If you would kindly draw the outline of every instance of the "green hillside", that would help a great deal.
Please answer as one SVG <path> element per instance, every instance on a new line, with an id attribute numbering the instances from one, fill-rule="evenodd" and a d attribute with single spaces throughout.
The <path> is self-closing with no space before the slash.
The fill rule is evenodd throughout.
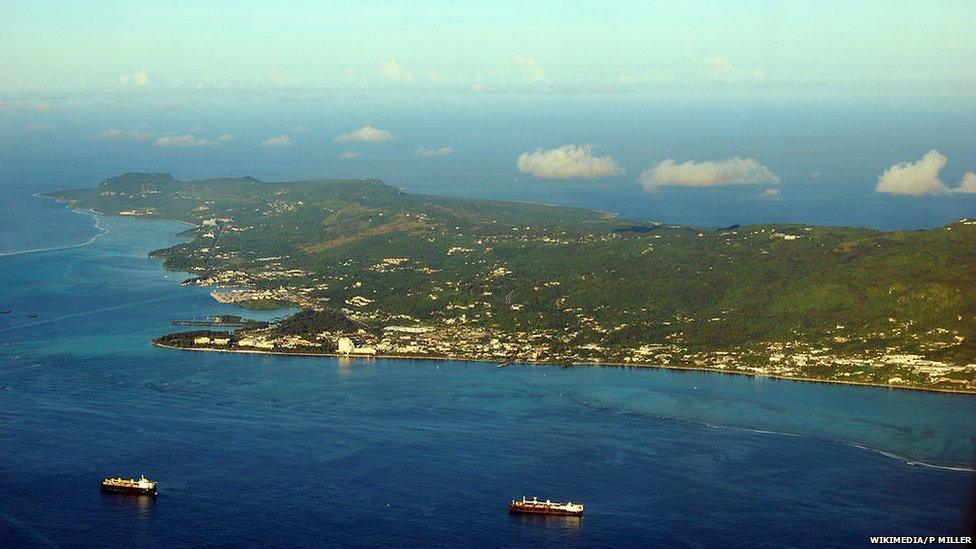
<path id="1" fill-rule="evenodd" d="M 185 221 L 197 225 L 191 241 L 155 253 L 169 268 L 190 271 L 204 282 L 234 283 L 274 292 L 306 308 L 328 308 L 375 327 L 394 324 L 442 328 L 471 345 L 458 344 L 455 355 L 479 358 L 475 341 L 499 339 L 504 353 L 489 356 L 541 362 L 613 362 L 708 367 L 753 373 L 972 390 L 976 364 L 976 222 L 964 221 L 931 230 L 886 232 L 858 228 L 770 225 L 704 230 L 620 220 L 606 213 L 561 207 L 406 194 L 377 180 L 319 180 L 273 183 L 248 178 L 178 181 L 165 174 L 128 174 L 103 181 L 97 188 L 53 193 L 73 206 L 105 213 Z"/>

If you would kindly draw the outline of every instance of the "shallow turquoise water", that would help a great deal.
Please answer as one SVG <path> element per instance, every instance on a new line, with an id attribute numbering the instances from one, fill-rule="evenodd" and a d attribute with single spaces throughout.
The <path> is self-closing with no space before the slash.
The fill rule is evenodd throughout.
<path id="1" fill-rule="evenodd" d="M 869 535 L 959 535 L 971 495 L 976 444 L 976 399 L 966 396 L 802 383 L 704 373 L 613 368 L 497 367 L 491 364 L 431 361 L 369 361 L 178 352 L 151 347 L 151 337 L 169 331 L 171 319 L 237 311 L 213 301 L 205 288 L 179 286 L 184 273 L 167 273 L 145 254 L 176 239 L 177 224 L 104 218 L 106 234 L 87 247 L 0 257 L 0 308 L 13 310 L 0 319 L 0 545 L 27 543 L 67 545 L 291 544 L 300 545 L 497 545 L 515 543 L 576 546 L 670 544 L 863 545 Z M 521 519 L 507 515 L 505 501 L 523 495 L 583 500 L 589 509 L 583 522 Z M 161 494 L 156 502 L 101 496 L 96 485 L 104 475 L 144 473 L 161 480 Z"/>

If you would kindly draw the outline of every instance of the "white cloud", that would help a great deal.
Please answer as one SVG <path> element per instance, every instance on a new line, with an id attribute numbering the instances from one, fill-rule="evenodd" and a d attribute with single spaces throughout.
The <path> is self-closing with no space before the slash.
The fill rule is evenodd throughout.
<path id="1" fill-rule="evenodd" d="M 526 152 L 520 154 L 516 162 L 519 172 L 528 173 L 540 178 L 557 179 L 586 178 L 596 178 L 613 176 L 622 174 L 624 170 L 618 166 L 611 156 L 596 157 L 592 155 L 592 148 L 588 145 L 566 145 L 558 148 L 546 150 L 538 148 L 532 153 Z"/>
<path id="2" fill-rule="evenodd" d="M 363 126 L 357 130 L 336 136 L 333 141 L 340 143 L 347 142 L 378 143 L 383 143 L 393 139 L 393 135 L 389 131 L 368 126 Z"/>
<path id="3" fill-rule="evenodd" d="M 876 191 L 880 193 L 917 196 L 931 194 L 944 194 L 950 191 L 939 178 L 940 173 L 947 163 L 947 158 L 938 151 L 933 149 L 916 162 L 905 162 L 893 165 L 887 169 L 879 176 Z"/>
<path id="4" fill-rule="evenodd" d="M 381 66 L 380 70 L 382 75 L 391 80 L 399 82 L 413 80 L 413 73 L 400 65 L 394 60 L 390 60 Z"/>
<path id="5" fill-rule="evenodd" d="M 418 156 L 424 157 L 443 156 L 447 156 L 452 155 L 454 151 L 452 147 L 448 146 L 437 148 L 420 148 L 417 153 Z"/>
<path id="6" fill-rule="evenodd" d="M 699 70 L 703 74 L 711 79 L 730 82 L 738 82 L 744 80 L 761 80 L 765 78 L 764 72 L 759 68 L 745 68 L 737 67 L 727 60 L 721 57 L 712 57 L 701 59 L 693 57 L 692 62 Z"/>
<path id="7" fill-rule="evenodd" d="M 273 147 L 290 146 L 292 143 L 289 135 L 284 134 L 279 136 L 269 138 L 264 141 L 260 144 L 265 147 Z"/>
<path id="8" fill-rule="evenodd" d="M 344 151 L 338 155 L 338 158 L 343 159 L 353 159 L 359 157 L 360 155 L 356 153 L 349 151 Z"/>
<path id="9" fill-rule="evenodd" d="M 127 130 L 111 128 L 94 135 L 94 139 L 101 140 L 128 141 L 145 141 L 153 137 L 150 132 L 143 130 L 131 129 Z"/>
<path id="10" fill-rule="evenodd" d="M 958 187 L 950 188 L 939 178 L 942 170 L 948 163 L 947 157 L 937 150 L 933 149 L 927 153 L 920 159 L 914 162 L 908 161 L 893 165 L 888 168 L 879 176 L 875 192 L 890 194 L 911 196 L 934 195 L 955 193 L 962 194 L 976 193 L 976 172 L 966 172 L 963 177 Z"/>
<path id="11" fill-rule="evenodd" d="M 668 159 L 648 168 L 641 174 L 640 179 L 646 190 L 654 190 L 663 186 L 708 187 L 721 185 L 742 184 L 777 184 L 782 180 L 764 165 L 751 158 L 732 157 L 721 161 L 687 161 L 678 165 L 673 159 Z"/>
<path id="12" fill-rule="evenodd" d="M 780 190 L 776 188 L 769 188 L 758 194 L 757 197 L 763 200 L 782 200 L 782 194 Z"/>
<path id="13" fill-rule="evenodd" d="M 147 72 L 143 70 L 141 70 L 131 75 L 123 76 L 120 80 L 123 85 L 132 85 L 138 87 L 144 87 L 150 85 L 150 78 Z"/>
<path id="14" fill-rule="evenodd" d="M 623 73 L 619 74 L 617 80 L 620 84 L 629 85 L 649 85 L 670 82 L 674 81 L 674 73 L 670 70 L 664 69 L 662 70 L 655 70 L 650 72 L 638 74 L 629 74 Z"/>
<path id="15" fill-rule="evenodd" d="M 344 72 L 344 81 L 349 84 L 359 85 L 363 85 L 367 82 L 367 78 L 358 74 L 356 70 L 352 68 L 346 68 Z"/>
<path id="16" fill-rule="evenodd" d="M 183 134 L 185 135 L 171 136 L 165 136 L 160 138 L 155 141 L 155 146 L 166 147 L 194 147 L 215 145 L 220 142 L 206 139 L 196 139 L 192 134 Z"/>
<path id="17" fill-rule="evenodd" d="M 217 137 L 217 141 L 224 142 L 228 142 L 234 140 L 235 138 L 232 134 L 226 133 L 224 133 Z"/>
<path id="18" fill-rule="evenodd" d="M 512 63 L 527 74 L 530 83 L 535 84 L 546 84 L 550 83 L 550 79 L 547 73 L 536 60 L 524 54 L 520 53 L 512 57 Z"/>
<path id="19" fill-rule="evenodd" d="M 953 189 L 953 192 L 958 193 L 976 193 L 976 172 L 966 172 L 959 187 Z"/>
<path id="20" fill-rule="evenodd" d="M 289 76 L 280 62 L 276 59 L 272 63 L 269 73 L 269 79 L 274 85 L 281 86 L 286 86 L 293 85 L 296 83 L 295 79 Z"/>

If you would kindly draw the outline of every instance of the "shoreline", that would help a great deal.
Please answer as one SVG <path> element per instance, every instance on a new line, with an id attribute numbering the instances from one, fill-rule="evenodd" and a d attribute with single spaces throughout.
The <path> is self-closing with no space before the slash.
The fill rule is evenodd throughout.
<path id="1" fill-rule="evenodd" d="M 71 212 L 80 215 L 86 215 L 92 218 L 94 227 L 98 232 L 84 242 L 57 246 L 0 252 L 0 258 L 36 253 L 59 251 L 74 249 L 92 245 L 100 238 L 111 231 L 102 226 L 100 221 L 102 217 L 113 217 L 122 218 L 126 217 L 112 214 L 107 214 L 91 209 L 86 210 L 75 208 L 68 202 L 53 196 L 49 196 L 42 193 L 33 193 L 33 197 L 46 200 L 50 200 L 62 205 Z M 199 225 L 180 220 L 163 218 L 152 219 L 136 218 L 141 220 L 171 222 L 195 228 Z"/>
<path id="2" fill-rule="evenodd" d="M 87 246 L 92 244 L 110 231 L 102 226 L 100 222 L 100 216 L 103 215 L 93 210 L 80 210 L 72 207 L 68 204 L 55 199 L 55 201 L 62 205 L 71 212 L 80 215 L 86 215 L 92 218 L 94 227 L 98 232 L 94 235 L 85 241 L 80 243 L 49 247 L 5 252 L 0 252 L 0 257 L 7 257 L 35 253 L 57 251 L 73 249 Z M 32 197 L 44 199 L 52 199 L 36 192 Z"/>
<path id="3" fill-rule="evenodd" d="M 957 395 L 976 396 L 976 391 L 866 383 L 865 382 L 834 380 L 753 373 L 740 371 L 733 371 L 707 367 L 694 367 L 632 363 L 597 362 L 575 363 L 566 366 L 554 363 L 514 362 L 504 362 L 498 367 L 514 365 L 557 367 L 591 367 L 596 366 L 616 368 L 654 369 L 677 371 L 713 373 L 807 383 L 818 383 L 888 389 L 908 390 Z M 222 349 L 206 347 L 180 347 L 152 341 L 153 346 L 161 348 L 194 352 L 212 352 L 234 354 L 251 354 L 281 356 L 294 356 L 310 358 L 344 358 L 398 360 L 425 360 L 494 363 L 499 364 L 498 360 L 471 358 L 458 358 L 431 356 L 393 355 L 347 355 L 335 353 L 320 353 L 233 349 Z"/>
<path id="4" fill-rule="evenodd" d="M 681 366 L 638 363 L 596 362 L 583 362 L 564 365 L 554 363 L 514 362 L 506 362 L 501 365 L 524 365 L 570 367 L 585 366 L 599 366 L 621 368 L 660 369 L 676 371 L 717 373 L 788 381 L 889 389 L 907 390 L 946 394 L 976 396 L 976 389 L 966 390 L 898 385 L 801 377 L 795 377 L 772 374 L 761 374 L 743 371 L 735 371 L 703 366 Z M 498 364 L 499 360 L 471 358 L 454 358 L 434 356 L 394 355 L 342 355 L 335 353 L 318 353 L 253 350 L 179 347 L 163 344 L 153 340 L 152 345 L 158 347 L 185 351 L 210 352 L 288 356 L 338 358 L 367 358 L 395 360 L 431 360 L 494 363 Z M 93 210 L 80 211 L 67 202 L 51 196 L 38 195 L 39 197 L 51 199 L 64 204 L 73 211 L 92 215 L 97 222 L 99 216 L 109 216 L 144 221 L 166 221 L 198 228 L 198 224 L 176 219 L 162 218 L 130 217 L 104 213 Z M 295 303 L 298 308 L 302 308 L 299 304 Z M 105 233 L 100 233 L 96 238 Z"/>

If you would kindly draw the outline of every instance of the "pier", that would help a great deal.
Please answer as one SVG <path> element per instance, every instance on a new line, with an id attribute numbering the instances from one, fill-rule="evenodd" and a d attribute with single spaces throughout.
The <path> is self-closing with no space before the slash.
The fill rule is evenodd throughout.
<path id="1" fill-rule="evenodd" d="M 195 326 L 218 327 L 247 328 L 259 328 L 267 326 L 267 322 L 243 318 L 236 315 L 215 315 L 202 319 L 179 319 L 171 321 L 173 326 Z"/>

